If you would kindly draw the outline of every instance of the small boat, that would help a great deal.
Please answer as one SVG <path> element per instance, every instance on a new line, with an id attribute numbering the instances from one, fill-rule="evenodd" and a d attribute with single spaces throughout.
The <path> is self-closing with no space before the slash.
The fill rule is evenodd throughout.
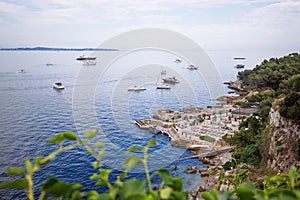
<path id="1" fill-rule="evenodd" d="M 166 73 L 166 70 L 162 70 L 161 73 L 162 75 L 166 75 L 167 71 Z"/>
<path id="2" fill-rule="evenodd" d="M 53 64 L 51 63 L 46 63 L 46 66 L 53 66 Z"/>
<path id="3" fill-rule="evenodd" d="M 18 72 L 21 73 L 25 73 L 27 72 L 23 69 L 22 69 Z"/>
<path id="4" fill-rule="evenodd" d="M 183 62 L 179 59 L 177 59 L 173 62 L 178 63 L 180 63 Z"/>
<path id="5" fill-rule="evenodd" d="M 135 87 L 130 87 L 129 86 L 128 91 L 143 91 L 147 89 L 143 87 L 133 86 Z"/>
<path id="6" fill-rule="evenodd" d="M 60 90 L 64 89 L 64 87 L 61 82 L 57 82 L 53 84 L 53 88 L 56 89 Z"/>
<path id="7" fill-rule="evenodd" d="M 96 60 L 97 57 L 88 57 L 84 55 L 82 55 L 77 58 L 75 59 L 80 61 L 91 60 Z"/>
<path id="8" fill-rule="evenodd" d="M 84 60 L 83 65 L 86 66 L 91 66 L 96 65 L 96 61 L 92 60 Z"/>
<path id="9" fill-rule="evenodd" d="M 169 85 L 165 84 L 160 84 L 162 85 L 157 85 L 156 88 L 159 89 L 171 89 L 171 87 Z"/>
<path id="10" fill-rule="evenodd" d="M 173 77 L 167 78 L 163 78 L 163 82 L 173 84 L 179 83 L 179 81 L 174 75 Z"/>
<path id="11" fill-rule="evenodd" d="M 232 59 L 239 60 L 243 60 L 247 58 L 243 57 L 235 57 Z"/>
<path id="12" fill-rule="evenodd" d="M 199 68 L 195 66 L 191 64 L 191 65 L 188 66 L 187 69 L 192 70 L 197 70 Z"/>
<path id="13" fill-rule="evenodd" d="M 243 64 L 237 64 L 235 67 L 235 68 L 240 69 L 240 68 L 244 68 L 245 65 Z"/>

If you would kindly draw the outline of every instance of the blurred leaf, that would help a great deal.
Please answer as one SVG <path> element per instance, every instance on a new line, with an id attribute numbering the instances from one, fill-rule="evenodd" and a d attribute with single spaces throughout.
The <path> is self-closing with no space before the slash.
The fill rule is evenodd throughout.
<path id="1" fill-rule="evenodd" d="M 98 161 L 100 159 L 105 155 L 105 151 L 103 151 L 99 152 L 99 154 L 97 156 Z"/>
<path id="2" fill-rule="evenodd" d="M 83 185 L 79 183 L 74 183 L 71 187 L 71 189 L 72 191 L 79 190 L 83 189 Z"/>
<path id="3" fill-rule="evenodd" d="M 148 143 L 148 147 L 152 147 L 156 145 L 156 140 L 152 140 Z"/>
<path id="4" fill-rule="evenodd" d="M 47 190 L 46 189 L 51 187 L 56 183 L 59 181 L 54 177 L 51 177 L 51 179 L 50 177 L 42 187 L 43 190 Z"/>
<path id="5" fill-rule="evenodd" d="M 29 174 L 32 174 L 33 172 L 33 168 L 31 163 L 29 159 L 25 159 L 25 163 L 26 169 Z"/>
<path id="6" fill-rule="evenodd" d="M 61 143 L 63 142 L 65 137 L 64 136 L 64 135 L 60 133 L 61 134 L 58 134 L 52 138 L 48 140 L 45 141 L 48 143 L 57 144 L 61 145 L 59 144 L 63 144 Z"/>
<path id="7" fill-rule="evenodd" d="M 172 193 L 171 199 L 180 200 L 188 200 L 189 199 L 189 195 L 188 192 L 184 192 L 174 191 Z"/>
<path id="8" fill-rule="evenodd" d="M 91 139 L 95 137 L 98 132 L 98 129 L 94 129 L 96 130 L 88 131 L 86 132 L 85 135 L 87 139 Z"/>
<path id="9" fill-rule="evenodd" d="M 105 193 L 101 194 L 99 194 L 99 196 L 94 200 L 113 200 L 115 199 L 111 198 L 109 194 Z M 91 200 L 90 197 L 89 200 Z"/>
<path id="10" fill-rule="evenodd" d="M 157 171 L 157 173 L 164 182 L 168 185 L 172 184 L 172 178 L 168 170 L 164 169 L 161 169 Z"/>
<path id="11" fill-rule="evenodd" d="M 77 183 L 76 183 L 72 185 L 66 182 L 60 181 L 54 178 L 50 178 L 44 186 L 42 187 L 44 191 L 48 194 L 56 195 L 57 196 L 61 197 L 65 197 L 69 196 L 70 193 L 75 190 L 78 190 L 82 189 L 82 185 Z"/>
<path id="12" fill-rule="evenodd" d="M 180 178 L 174 178 L 172 179 L 172 183 L 171 187 L 176 191 L 181 191 L 182 189 L 182 179 Z"/>
<path id="13" fill-rule="evenodd" d="M 123 166 L 126 170 L 128 172 L 134 167 L 140 165 L 142 163 L 141 159 L 137 156 L 136 155 L 132 155 L 131 157 L 126 160 L 123 164 Z"/>
<path id="14" fill-rule="evenodd" d="M 95 155 L 96 154 L 95 150 L 91 147 L 88 147 L 87 149 L 87 153 L 92 154 L 90 155 Z"/>
<path id="15" fill-rule="evenodd" d="M 90 190 L 87 194 L 88 199 L 90 200 L 94 200 L 98 199 L 99 195 L 99 193 L 97 191 L 93 190 L 91 192 Z"/>
<path id="16" fill-rule="evenodd" d="M 21 189 L 19 190 L 26 189 L 28 186 L 28 184 L 26 180 L 24 179 L 20 179 L 15 181 L 10 181 L 2 183 L 0 183 L 0 188 L 13 189 Z"/>
<path id="17" fill-rule="evenodd" d="M 95 180 L 100 178 L 100 175 L 98 174 L 93 174 L 90 178 L 90 180 Z"/>
<path id="18" fill-rule="evenodd" d="M 237 195 L 240 199 L 255 200 L 254 196 L 255 194 L 255 188 L 252 184 L 248 183 L 246 183 L 241 185 L 235 190 Z"/>
<path id="19" fill-rule="evenodd" d="M 73 140 L 73 141 L 78 139 L 77 135 L 75 133 L 71 132 L 66 132 L 63 134 L 65 139 L 72 140 Z"/>
<path id="20" fill-rule="evenodd" d="M 99 148 L 104 148 L 105 145 L 103 144 L 105 143 L 97 142 L 96 143 L 96 147 Z"/>
<path id="21" fill-rule="evenodd" d="M 145 181 L 140 181 L 134 178 L 132 178 L 125 182 L 124 183 L 123 187 L 120 189 L 121 197 L 123 197 L 125 199 L 138 199 L 138 197 L 142 197 L 142 196 L 146 195 L 146 190 Z"/>
<path id="22" fill-rule="evenodd" d="M 173 188 L 167 187 L 160 190 L 160 197 L 163 199 L 169 199 L 170 196 L 173 190 L 171 189 Z"/>
<path id="23" fill-rule="evenodd" d="M 42 163 L 43 157 L 40 156 L 36 158 L 34 162 L 35 162 L 35 164 L 39 166 L 45 163 Z"/>
<path id="24" fill-rule="evenodd" d="M 122 179 L 126 178 L 127 174 L 127 172 L 123 172 L 125 173 L 120 174 L 119 178 L 120 176 L 120 179 Z"/>
<path id="25" fill-rule="evenodd" d="M 220 200 L 220 197 L 217 191 L 216 190 L 212 190 L 208 192 L 203 192 L 201 193 L 201 197 L 206 200 Z"/>
<path id="26" fill-rule="evenodd" d="M 142 151 L 143 148 L 139 146 L 133 146 L 131 147 L 127 150 L 127 154 L 128 153 L 135 151 Z"/>
<path id="27" fill-rule="evenodd" d="M 16 176 L 25 174 L 25 170 L 23 168 L 13 167 L 11 169 L 10 167 L 7 171 L 8 174 L 11 175 Z"/>

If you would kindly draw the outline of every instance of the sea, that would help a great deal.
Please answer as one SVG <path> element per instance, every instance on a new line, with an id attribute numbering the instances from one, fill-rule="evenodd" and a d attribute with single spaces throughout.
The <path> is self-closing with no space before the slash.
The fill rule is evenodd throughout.
<path id="1" fill-rule="evenodd" d="M 32 161 L 39 156 L 45 156 L 59 148 L 55 145 L 44 142 L 61 132 L 72 131 L 83 139 L 85 131 L 98 129 L 99 133 L 92 143 L 98 141 L 104 143 L 106 154 L 101 160 L 104 168 L 114 170 L 110 178 L 113 182 L 124 170 L 122 163 L 128 158 L 127 149 L 132 146 L 145 146 L 150 140 L 157 140 L 157 145 L 149 149 L 150 158 L 148 164 L 154 185 L 159 184 L 160 180 L 155 171 L 161 168 L 168 169 L 174 177 L 182 177 L 184 190 L 196 190 L 202 180 L 199 174 L 188 174 L 184 171 L 187 167 L 196 166 L 198 170 L 207 167 L 196 159 L 182 159 L 193 154 L 183 148 L 172 146 L 168 136 L 160 134 L 154 135 L 151 131 L 139 129 L 133 122 L 137 119 L 151 119 L 158 109 L 168 109 L 179 111 L 184 108 L 197 107 L 204 107 L 218 104 L 217 96 L 228 95 L 229 89 L 222 83 L 226 81 L 235 81 L 237 74 L 240 70 L 233 67 L 239 63 L 245 64 L 245 69 L 250 69 L 266 58 L 284 55 L 280 52 L 258 52 L 219 50 L 206 51 L 208 61 L 214 66 L 210 70 L 214 76 L 207 77 L 206 72 L 201 70 L 202 65 L 196 70 L 190 70 L 186 67 L 192 63 L 180 56 L 181 62 L 174 62 L 179 55 L 155 49 L 146 49 L 119 56 L 105 66 L 101 66 L 101 62 L 106 55 L 111 55 L 117 52 L 109 52 L 65 51 L 0 51 L 0 182 L 17 179 L 6 174 L 6 170 L 10 167 L 24 167 L 24 159 L 28 158 Z M 34 176 L 35 195 L 39 194 L 41 185 L 51 176 L 70 183 L 82 183 L 85 191 L 96 190 L 102 193 L 107 188 L 95 187 L 95 181 L 88 180 L 90 176 L 97 171 L 90 165 L 96 160 L 93 156 L 86 153 L 86 147 L 80 147 L 58 155 L 53 161 L 40 169 Z M 156 85 L 161 82 L 162 76 L 176 76 L 180 82 L 171 86 L 171 90 L 157 90 Z M 26 198 L 24 191 L 0 189 L 0 199 L 22 199 Z M 82 62 L 75 59 L 83 54 L 90 56 L 97 56 L 96 65 L 87 66 Z M 129 178 L 145 179 L 144 167 L 137 167 L 129 174 Z M 145 91 L 135 92 L 126 89 L 135 85 L 145 87 Z M 56 82 L 63 82 L 65 90 L 56 90 L 51 86 Z M 245 57 L 245 60 L 235 60 L 234 57 Z M 161 70 L 167 70 L 167 75 L 161 75 Z M 177 165 L 177 170 L 173 170 L 173 165 Z M 214 92 L 214 88 L 218 88 L 218 92 Z M 142 158 L 143 154 L 136 152 Z"/>

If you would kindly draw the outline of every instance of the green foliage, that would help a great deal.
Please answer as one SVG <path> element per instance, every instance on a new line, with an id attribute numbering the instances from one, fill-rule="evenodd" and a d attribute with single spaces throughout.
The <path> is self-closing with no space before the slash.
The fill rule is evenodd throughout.
<path id="1" fill-rule="evenodd" d="M 283 103 L 280 106 L 280 115 L 286 118 L 291 119 L 300 120 L 300 111 L 299 113 L 300 107 L 300 92 L 290 92 L 284 99 Z"/>
<path id="2" fill-rule="evenodd" d="M 143 147 L 137 146 L 133 146 L 127 152 L 133 155 L 122 164 L 125 170 L 114 183 L 110 181 L 110 175 L 113 171 L 110 169 L 103 169 L 100 160 L 104 154 L 103 148 L 104 144 L 98 142 L 94 145 L 89 141 L 96 136 L 98 130 L 88 131 L 85 135 L 87 139 L 83 140 L 79 140 L 77 136 L 71 132 L 61 133 L 46 141 L 49 143 L 59 145 L 59 148 L 44 158 L 38 156 L 33 163 L 29 159 L 25 159 L 25 169 L 14 167 L 7 170 L 7 174 L 14 176 L 21 176 L 25 177 L 17 180 L 0 183 L 0 188 L 11 189 L 18 189 L 23 190 L 26 192 L 28 199 L 33 200 L 34 198 L 34 183 L 33 176 L 42 166 L 47 164 L 56 157 L 59 153 L 84 145 L 87 147 L 87 153 L 93 155 L 96 161 L 91 165 L 99 172 L 91 175 L 90 180 L 96 180 L 95 186 L 100 187 L 107 187 L 108 191 L 101 193 L 94 191 L 83 192 L 83 186 L 79 183 L 74 183 L 70 184 L 66 182 L 57 180 L 54 176 L 50 178 L 42 185 L 39 199 L 92 199 L 110 200 L 119 199 L 145 199 L 149 200 L 164 199 L 184 200 L 188 199 L 188 193 L 183 191 L 182 190 L 182 180 L 179 178 L 173 178 L 167 170 L 162 169 L 154 173 L 159 175 L 162 181 L 158 190 L 152 190 L 151 179 L 152 176 L 149 172 L 147 163 L 150 157 L 148 153 L 149 149 L 156 145 L 156 141 L 150 141 L 147 146 Z M 145 180 L 138 180 L 134 178 L 125 180 L 128 174 L 132 169 L 140 164 L 144 165 L 145 172 L 147 179 Z M 143 159 L 132 153 L 138 151 L 142 152 L 144 155 Z M 66 140 L 73 141 L 73 144 L 67 146 L 63 145 Z"/>
<path id="3" fill-rule="evenodd" d="M 203 135 L 199 137 L 201 140 L 207 141 L 212 143 L 215 142 L 215 138 L 211 137 L 212 136 Z"/>
<path id="4" fill-rule="evenodd" d="M 242 200 L 246 199 L 255 200 L 265 200 L 270 199 L 279 200 L 283 200 L 287 199 L 294 200 L 300 199 L 300 176 L 299 171 L 300 173 L 299 167 L 292 167 L 288 174 L 280 174 L 276 176 L 273 176 L 267 179 L 262 182 L 262 187 L 255 185 L 251 183 L 241 183 L 237 184 L 234 188 L 226 192 L 222 193 L 216 190 L 212 190 L 208 192 L 203 192 L 201 195 L 203 199 L 208 200 Z M 234 174 L 235 177 L 240 176 L 245 176 L 245 171 L 240 172 L 239 174 Z M 228 185 L 230 188 L 232 181 L 224 181 L 223 183 Z"/>
<path id="5" fill-rule="evenodd" d="M 277 90 L 280 84 L 284 80 L 286 80 L 292 76 L 299 73 L 300 69 L 300 54 L 294 53 L 287 56 L 280 58 L 272 58 L 268 60 L 264 60 L 261 64 L 256 66 L 253 70 L 246 70 L 238 73 L 238 79 L 242 81 L 243 87 L 250 89 L 261 88 L 271 88 Z"/>

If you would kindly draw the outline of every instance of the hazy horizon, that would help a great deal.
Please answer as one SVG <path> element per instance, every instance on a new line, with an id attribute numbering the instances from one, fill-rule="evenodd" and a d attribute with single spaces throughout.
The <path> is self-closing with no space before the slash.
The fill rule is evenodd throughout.
<path id="1" fill-rule="evenodd" d="M 24 0 L 16 1 L 0 0 L 0 28 L 1 34 L 0 47 L 33 47 L 37 46 L 78 48 L 85 47 L 97 47 L 110 38 L 127 31 L 145 28 L 162 28 L 178 32 L 192 39 L 206 50 L 245 50 L 254 51 L 258 50 L 290 52 L 299 51 L 300 41 L 298 37 L 300 33 L 300 1 L 294 0 L 209 0 L 188 0 L 184 1 L 174 0 L 139 1 L 107 0 L 98 1 L 90 0 L 61 0 L 48 0 L 42 1 Z"/>

